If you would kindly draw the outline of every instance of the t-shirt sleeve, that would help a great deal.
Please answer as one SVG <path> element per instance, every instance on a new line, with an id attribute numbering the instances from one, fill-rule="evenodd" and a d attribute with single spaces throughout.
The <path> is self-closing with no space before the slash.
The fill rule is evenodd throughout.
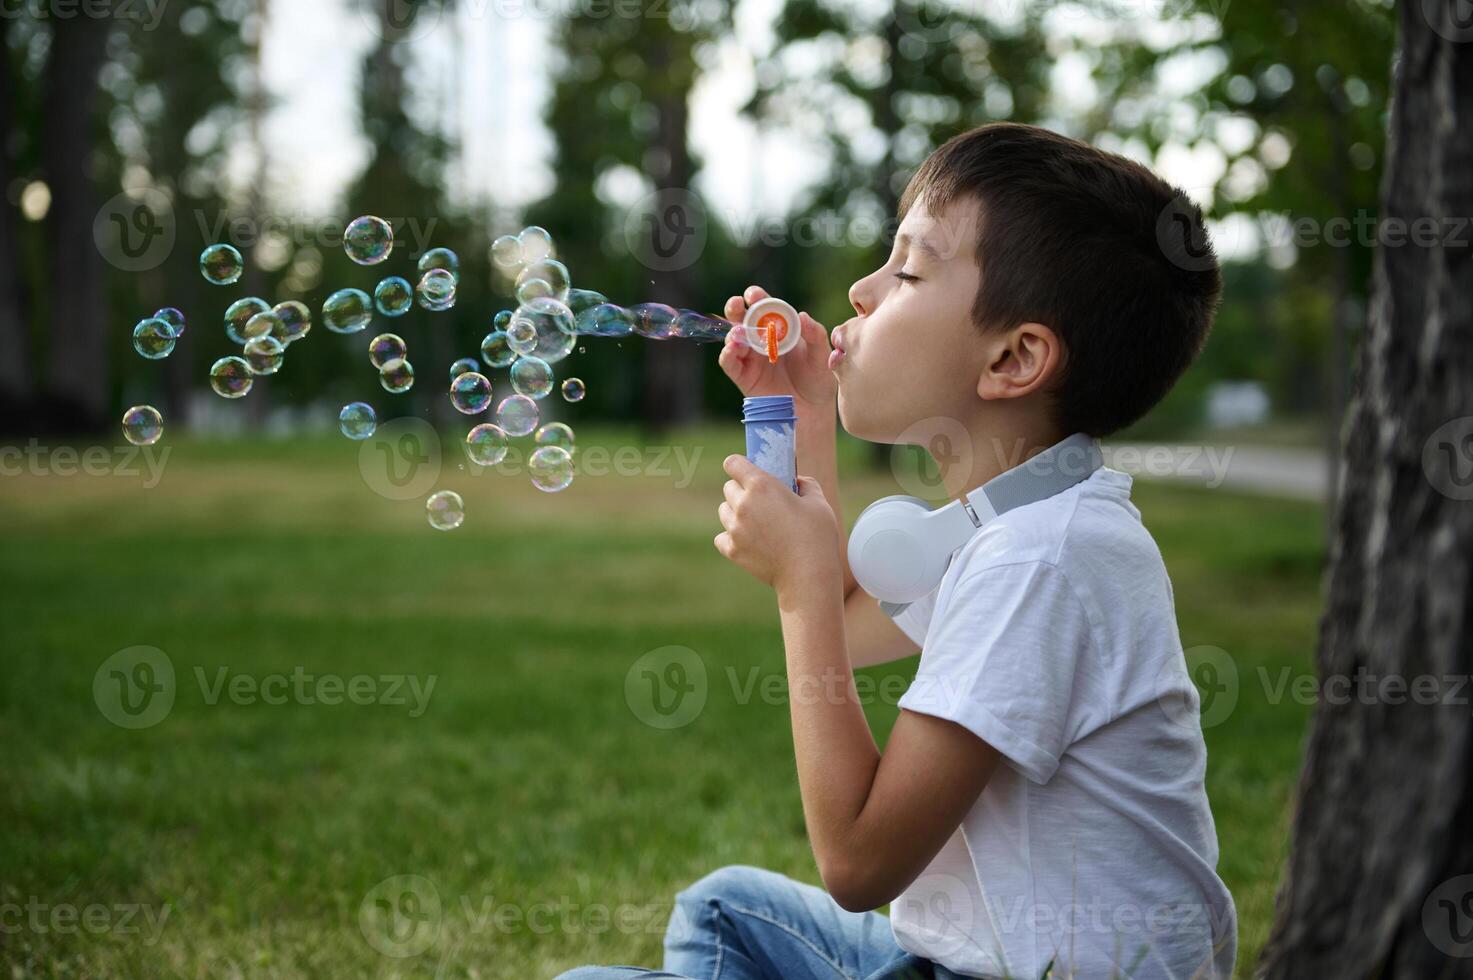
<path id="1" fill-rule="evenodd" d="M 1048 562 L 1030 561 L 969 570 L 938 599 L 926 636 L 916 677 L 898 707 L 958 723 L 996 749 L 1014 769 L 1036 783 L 1048 782 L 1079 727 L 1080 699 L 1091 685 L 1080 676 L 1089 672 L 1090 628 L 1086 612 L 1064 574 Z"/>
<path id="2" fill-rule="evenodd" d="M 924 645 L 936 598 L 935 590 L 910 604 L 893 618 L 893 622 L 920 648 Z"/>

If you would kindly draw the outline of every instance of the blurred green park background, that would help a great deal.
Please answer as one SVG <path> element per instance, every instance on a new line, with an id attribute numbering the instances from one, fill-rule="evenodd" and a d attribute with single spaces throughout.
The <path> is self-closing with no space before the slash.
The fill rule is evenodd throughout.
<path id="1" fill-rule="evenodd" d="M 560 495 L 538 493 L 523 476 L 445 466 L 441 482 L 465 495 L 467 523 L 452 534 L 428 529 L 421 500 L 391 501 L 366 487 L 356 447 L 343 440 L 173 444 L 155 487 L 145 488 L 147 473 L 88 478 L 25 475 L 0 481 L 0 556 L 6 668 L 0 698 L 0 904 L 42 924 L 0 935 L 0 956 L 15 976 L 343 976 L 546 977 L 585 961 L 656 964 L 673 893 L 718 865 L 749 862 L 816 883 L 793 770 L 780 635 L 770 594 L 713 550 L 724 455 L 741 447 L 731 427 L 689 433 L 676 447 L 694 470 L 660 464 L 671 444 L 642 441 L 634 431 L 583 427 L 578 452 L 625 450 L 630 472 L 578 479 Z M 1204 692 L 1209 788 L 1221 843 L 1220 868 L 1241 916 L 1240 975 L 1246 977 L 1270 922 L 1307 706 L 1277 695 L 1286 679 L 1310 675 L 1321 545 L 1318 507 L 1138 481 L 1136 498 L 1172 572 L 1184 647 L 1216 664 L 1221 693 Z M 175 672 L 173 708 L 146 728 L 119 728 L 116 697 L 93 680 L 114 653 L 138 644 L 162 650 Z M 428 697 L 376 686 L 385 703 L 320 704 L 288 694 L 285 704 L 266 703 L 271 676 L 411 678 Z M 700 696 L 668 718 L 654 710 L 641 665 L 667 646 L 686 647 L 687 685 L 704 671 Z M 362 915 L 380 883 L 407 874 L 429 882 L 440 912 L 408 910 L 398 932 Z M 883 739 L 916 658 L 869 670 L 868 714 Z M 844 475 L 847 512 L 896 487 L 850 452 Z M 54 909 L 107 907 L 104 929 L 58 931 Z"/>
<path id="2" fill-rule="evenodd" d="M 1391 0 L 1284 6 L 1264 0 L 1092 0 L 1088 2 L 599 0 L 276 0 L 30 0 L 0 17 L 0 421 L 0 487 L 0 910 L 37 906 L 42 928 L 0 929 L 0 962 L 15 976 L 548 976 L 583 961 L 654 963 L 673 892 L 718 865 L 749 862 L 815 881 L 793 773 L 777 623 L 769 596 L 711 549 L 723 454 L 739 449 L 738 394 L 721 379 L 710 346 L 595 338 L 556 369 L 588 383 L 585 403 L 544 405 L 575 425 L 579 451 L 633 452 L 630 472 L 581 473 L 564 493 L 539 494 L 521 473 L 476 472 L 448 450 L 439 483 L 465 495 L 467 524 L 450 535 L 427 528 L 422 499 L 391 500 L 354 445 L 331 433 L 339 405 L 367 397 L 381 414 L 438 425 L 448 447 L 465 433 L 439 381 L 452 359 L 473 354 L 511 291 L 491 266 L 490 241 L 532 222 L 550 229 L 577 285 L 624 303 L 656 301 L 710 311 L 753 281 L 833 325 L 848 316 L 847 286 L 879 263 L 904 179 L 934 145 L 989 119 L 1040 123 L 1157 166 L 1208 209 L 1225 263 L 1225 303 L 1201 361 L 1129 438 L 1311 447 L 1336 429 L 1366 303 L 1393 37 Z M 1270 922 L 1308 706 L 1281 695 L 1285 678 L 1312 674 L 1324 511 L 1316 503 L 1138 482 L 1138 501 L 1172 572 L 1184 646 L 1233 671 L 1232 696 L 1207 728 L 1210 795 L 1242 927 L 1239 975 L 1247 977 Z M 424 380 L 405 396 L 382 394 L 356 338 L 315 330 L 245 400 L 227 403 L 208 391 L 207 366 L 230 350 L 219 317 L 238 296 L 303 300 L 316 313 L 330 291 L 408 273 L 427 246 L 451 246 L 463 260 L 458 306 L 396 320 Z M 259 692 L 209 694 L 230 678 L 435 678 L 426 705 L 264 703 Z M 132 731 L 109 720 L 105 660 L 134 645 L 162 650 L 176 673 L 176 701 L 158 724 Z M 706 673 L 705 704 L 686 724 L 665 730 L 640 700 L 641 658 L 670 645 L 689 649 Z M 367 271 L 347 261 L 335 236 L 363 212 L 394 218 L 402 237 L 387 265 Z M 841 436 L 847 513 L 900 488 L 879 453 Z M 191 326 L 167 361 L 144 362 L 128 343 L 134 322 L 166 304 L 183 308 Z M 163 410 L 165 438 L 129 464 L 116 426 L 125 407 L 141 402 Z M 381 884 L 407 874 L 428 885 L 440 908 L 395 908 L 408 934 L 380 930 Z M 199 250 L 223 239 L 246 254 L 245 279 L 226 290 L 199 278 Z M 914 659 L 866 672 L 878 685 L 868 713 L 883 737 Z M 103 928 L 56 929 L 58 910 L 93 908 Z M 108 460 L 90 475 L 58 454 L 92 449 Z M 678 262 L 660 237 L 680 230 Z"/>

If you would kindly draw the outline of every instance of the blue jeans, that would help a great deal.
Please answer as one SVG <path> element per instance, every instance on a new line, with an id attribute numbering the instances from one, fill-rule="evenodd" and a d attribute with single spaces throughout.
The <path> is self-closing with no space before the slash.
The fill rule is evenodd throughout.
<path id="1" fill-rule="evenodd" d="M 895 943 L 888 918 L 876 912 L 854 913 L 843 910 L 825 891 L 768 871 L 732 865 L 713 872 L 678 895 L 666 934 L 663 971 L 626 967 L 582 967 L 562 974 L 557 980 L 835 980 L 951 980 L 954 974 L 903 950 Z"/>

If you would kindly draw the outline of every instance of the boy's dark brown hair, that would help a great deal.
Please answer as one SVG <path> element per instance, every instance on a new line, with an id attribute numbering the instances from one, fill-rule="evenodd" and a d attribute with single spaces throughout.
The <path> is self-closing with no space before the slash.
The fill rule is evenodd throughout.
<path id="1" fill-rule="evenodd" d="M 936 216 L 955 201 L 975 200 L 979 206 L 976 256 L 982 273 L 972 316 L 982 329 L 1008 329 L 1028 321 L 1047 325 L 1060 336 L 1065 356 L 1063 375 L 1055 390 L 1055 421 L 1062 431 L 1104 436 L 1132 424 L 1160 401 L 1199 352 L 1210 328 L 1221 289 L 1221 274 L 1198 208 L 1181 192 L 1138 163 L 1038 127 L 995 122 L 958 135 L 930 154 L 912 178 L 899 204 L 901 217 L 919 200 Z"/>

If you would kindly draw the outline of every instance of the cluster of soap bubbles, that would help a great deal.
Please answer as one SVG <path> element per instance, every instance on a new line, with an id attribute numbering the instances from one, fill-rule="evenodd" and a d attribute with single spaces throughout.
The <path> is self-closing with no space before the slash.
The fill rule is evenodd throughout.
<path id="1" fill-rule="evenodd" d="M 534 486 L 549 493 L 565 489 L 573 481 L 574 430 L 563 422 L 541 423 L 540 402 L 557 389 L 567 403 L 583 400 L 587 386 L 575 376 L 556 381 L 554 366 L 572 354 L 580 335 L 619 337 L 631 334 L 652 339 L 722 340 L 734 326 L 723 319 L 655 303 L 620 307 L 596 291 L 574 288 L 567 265 L 558 260 L 552 236 L 543 228 L 531 225 L 515 235 L 502 235 L 492 243 L 492 259 L 511 285 L 517 307 L 496 314 L 476 356 L 458 358 L 449 369 L 451 404 L 464 415 L 479 416 L 494 408 L 494 420 L 476 423 L 466 435 L 466 455 L 475 466 L 495 466 L 507 456 L 512 438 L 533 437 L 528 469 Z M 210 387 L 223 398 L 237 399 L 249 394 L 256 378 L 280 372 L 289 346 L 310 333 L 313 313 L 298 300 L 272 304 L 256 296 L 233 301 L 224 313 L 224 335 L 240 352 L 216 359 L 209 372 Z M 321 321 L 330 332 L 349 335 L 366 330 L 376 314 L 389 318 L 404 317 L 416 305 L 430 312 L 448 311 L 456 305 L 460 263 L 455 251 L 437 246 L 418 259 L 416 283 L 396 274 L 383 277 L 370 292 L 352 286 L 332 292 L 321 306 Z M 358 266 L 375 267 L 387 261 L 394 252 L 394 231 L 389 221 L 367 214 L 350 222 L 343 233 L 344 252 Z M 404 338 L 384 331 L 368 342 L 369 360 L 386 392 L 398 394 L 412 389 L 415 374 Z M 132 343 L 140 356 L 153 360 L 168 357 L 185 329 L 184 313 L 168 306 L 136 324 Z M 235 285 L 245 272 L 241 252 L 227 243 L 207 246 L 198 259 L 202 276 L 213 285 Z M 136 445 L 150 445 L 162 435 L 162 417 L 151 405 L 129 407 L 123 418 L 124 437 Z M 338 425 L 345 438 L 360 442 L 374 435 L 379 420 L 371 404 L 357 400 L 342 407 Z M 464 500 L 452 491 L 438 491 L 426 503 L 430 524 L 446 531 L 460 526 L 464 519 Z M 489 369 L 507 369 L 512 392 L 496 401 Z"/>

